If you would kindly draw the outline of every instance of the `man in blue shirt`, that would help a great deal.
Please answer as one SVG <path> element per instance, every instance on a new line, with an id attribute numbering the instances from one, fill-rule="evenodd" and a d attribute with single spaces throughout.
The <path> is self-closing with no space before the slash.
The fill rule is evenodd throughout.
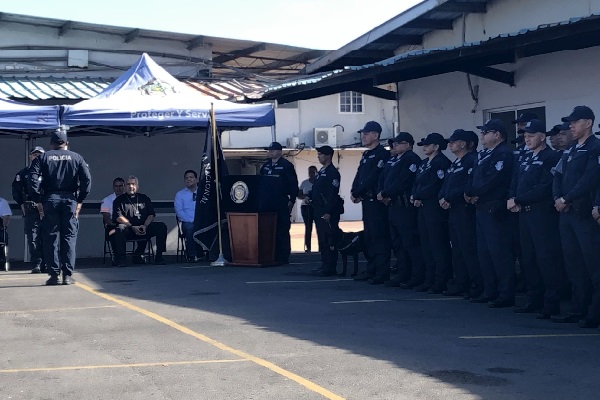
<path id="1" fill-rule="evenodd" d="M 186 248 L 186 255 L 188 262 L 194 262 L 198 261 L 200 252 L 198 246 L 193 239 L 194 229 L 194 222 L 198 183 L 198 178 L 197 173 L 193 170 L 187 170 L 184 174 L 184 179 L 185 187 L 176 193 L 174 202 L 174 206 L 177 217 L 181 223 L 182 232 L 185 238 Z"/>

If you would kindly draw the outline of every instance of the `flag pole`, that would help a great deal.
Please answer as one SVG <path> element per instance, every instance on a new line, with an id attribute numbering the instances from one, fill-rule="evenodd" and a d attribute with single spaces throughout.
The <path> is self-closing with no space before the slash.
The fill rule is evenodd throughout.
<path id="1" fill-rule="evenodd" d="M 225 266 L 226 262 L 223 255 L 222 237 L 221 228 L 221 219 L 220 196 L 220 186 L 218 165 L 219 165 L 217 149 L 217 131 L 215 115 L 214 110 L 214 105 L 215 104 L 211 103 L 211 109 L 210 113 L 211 119 L 211 126 L 212 130 L 211 134 L 213 139 L 213 152 L 215 163 L 215 184 L 216 194 L 217 216 L 217 223 L 219 247 L 219 255 L 218 259 L 209 265 L 216 267 Z"/>

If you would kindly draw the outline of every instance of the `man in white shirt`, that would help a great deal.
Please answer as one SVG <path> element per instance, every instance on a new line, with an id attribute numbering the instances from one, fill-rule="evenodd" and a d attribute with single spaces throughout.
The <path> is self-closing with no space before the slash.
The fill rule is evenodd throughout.
<path id="1" fill-rule="evenodd" d="M 308 173 L 309 179 L 304 180 L 300 185 L 299 189 L 298 198 L 302 200 L 301 205 L 301 213 L 305 226 L 305 236 L 304 240 L 305 244 L 305 252 L 311 252 L 311 243 L 312 229 L 314 221 L 314 212 L 310 203 L 310 199 L 307 195 L 311 192 L 313 183 L 316 179 L 317 173 L 317 167 L 311 165 L 308 169 Z"/>
<path id="2" fill-rule="evenodd" d="M 195 262 L 200 260 L 199 255 L 202 252 L 194 240 L 193 236 L 194 232 L 194 222 L 198 184 L 198 176 L 195 170 L 187 170 L 184 174 L 184 179 L 185 187 L 176 193 L 174 203 L 175 212 L 180 222 L 186 245 L 186 255 L 188 262 Z"/>
<path id="3" fill-rule="evenodd" d="M 113 193 L 104 198 L 101 203 L 100 212 L 102 216 L 105 229 L 105 236 L 111 243 L 112 248 L 114 249 L 114 244 L 113 242 L 115 230 L 118 224 L 112 220 L 113 208 L 113 204 L 115 199 L 119 196 L 125 192 L 125 183 L 123 178 L 118 177 L 113 180 Z"/>
<path id="4" fill-rule="evenodd" d="M 0 197 L 0 264 L 4 264 L 6 262 L 5 247 L 8 243 L 7 229 L 12 213 L 10 207 L 5 199 Z"/>

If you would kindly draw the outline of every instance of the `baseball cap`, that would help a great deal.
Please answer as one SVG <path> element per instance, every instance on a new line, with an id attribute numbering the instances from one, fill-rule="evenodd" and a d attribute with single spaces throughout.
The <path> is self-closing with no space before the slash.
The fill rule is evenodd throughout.
<path id="1" fill-rule="evenodd" d="M 52 143 L 59 144 L 67 143 L 68 139 L 67 134 L 65 131 L 59 130 L 55 130 L 52 134 L 50 138 L 50 142 Z"/>
<path id="2" fill-rule="evenodd" d="M 534 113 L 528 112 L 526 112 L 519 115 L 518 118 L 512 121 L 513 124 L 521 123 L 525 123 L 530 121 L 534 119 L 538 119 L 537 115 Z"/>
<path id="3" fill-rule="evenodd" d="M 325 145 L 316 149 L 318 153 L 320 153 L 324 155 L 333 155 L 334 153 L 334 151 L 332 147 L 327 145 Z"/>
<path id="4" fill-rule="evenodd" d="M 272 142 L 269 146 L 264 149 L 267 150 L 281 150 L 283 149 L 282 145 L 278 142 Z"/>
<path id="5" fill-rule="evenodd" d="M 39 153 L 41 154 L 45 153 L 45 150 L 40 146 L 36 146 L 35 148 L 31 150 L 30 155 L 35 153 Z"/>
<path id="6" fill-rule="evenodd" d="M 518 133 L 538 133 L 542 132 L 545 133 L 546 131 L 546 124 L 541 121 L 537 119 L 533 119 L 526 123 L 526 124 L 524 128 L 518 130 Z"/>
<path id="7" fill-rule="evenodd" d="M 428 135 L 418 143 L 418 146 L 423 146 L 433 144 L 437 144 L 439 145 L 441 150 L 445 150 L 447 147 L 447 141 L 443 137 L 441 134 L 433 132 Z"/>
<path id="8" fill-rule="evenodd" d="M 570 130 L 570 124 L 569 122 L 565 122 L 561 124 L 554 125 L 552 129 L 547 132 L 548 137 L 549 136 L 553 136 L 558 134 L 562 131 L 565 131 Z"/>
<path id="9" fill-rule="evenodd" d="M 398 135 L 391 139 L 388 139 L 388 144 L 390 147 L 395 143 L 399 143 L 404 141 L 410 144 L 410 145 L 414 145 L 414 139 L 412 135 L 410 133 L 406 132 L 399 132 Z"/>
<path id="10" fill-rule="evenodd" d="M 373 132 L 377 132 L 380 134 L 382 132 L 382 128 L 380 124 L 378 122 L 374 121 L 368 121 L 365 125 L 363 129 L 359 130 L 358 133 L 370 132 L 375 131 Z"/>
<path id="11" fill-rule="evenodd" d="M 562 122 L 571 122 L 583 119 L 588 119 L 595 120 L 595 116 L 593 112 L 589 107 L 585 106 L 576 106 L 570 115 L 562 118 L 561 119 Z"/>
<path id="12" fill-rule="evenodd" d="M 477 126 L 476 128 L 481 130 L 484 131 L 496 131 L 502 133 L 504 136 L 507 133 L 505 125 L 500 119 L 489 119 L 485 124 L 481 126 Z"/>
<path id="13" fill-rule="evenodd" d="M 476 143 L 478 142 L 477 137 L 477 135 L 472 131 L 466 131 L 462 129 L 456 129 L 449 138 L 445 138 L 449 142 L 457 141 L 461 140 L 467 142 L 472 142 L 474 138 Z"/>

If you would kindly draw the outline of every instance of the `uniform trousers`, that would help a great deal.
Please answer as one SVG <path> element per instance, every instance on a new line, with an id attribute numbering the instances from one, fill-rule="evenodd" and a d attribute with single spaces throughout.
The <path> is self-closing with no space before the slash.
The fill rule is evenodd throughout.
<path id="1" fill-rule="evenodd" d="M 332 213 L 328 222 L 322 219 L 323 212 L 317 209 L 315 211 L 315 223 L 317 231 L 319 250 L 321 257 L 321 268 L 323 272 L 330 274 L 334 274 L 336 273 L 338 258 L 338 250 L 330 248 L 332 244 L 331 241 L 333 232 L 337 232 L 339 229 L 339 225 L 340 215 Z"/>
<path id="2" fill-rule="evenodd" d="M 42 222 L 39 213 L 36 209 L 26 210 L 24 217 L 24 228 L 28 250 L 30 258 L 30 262 L 33 267 L 37 267 L 44 268 L 43 258 L 42 235 Z"/>
<path id="3" fill-rule="evenodd" d="M 388 225 L 388 217 L 386 205 L 376 200 L 362 200 L 362 206 L 365 244 L 367 248 L 367 276 L 379 280 L 384 280 L 389 279 L 390 271 L 390 261 L 391 243 Z"/>
<path id="4" fill-rule="evenodd" d="M 452 254 L 455 289 L 459 292 L 463 292 L 467 293 L 472 297 L 477 297 L 482 294 L 484 289 L 482 276 L 477 253 L 476 220 L 475 222 L 475 208 L 471 205 L 464 203 L 452 206 L 449 210 L 449 223 L 450 235 L 452 246 Z"/>
<path id="5" fill-rule="evenodd" d="M 57 276 L 62 272 L 66 275 L 72 275 L 75 268 L 76 252 L 76 244 L 79 222 L 75 216 L 76 206 L 77 204 L 73 195 L 52 194 L 43 199 L 44 218 L 42 219 L 43 247 L 44 260 L 50 276 Z"/>
<path id="6" fill-rule="evenodd" d="M 598 262 L 598 255 L 600 228 L 593 219 L 590 211 L 584 214 L 573 209 L 560 214 L 559 226 L 566 273 L 572 285 L 572 295 L 569 313 L 584 316 L 588 313 L 588 306 L 591 305 L 588 318 L 600 321 L 600 266 Z"/>
<path id="7" fill-rule="evenodd" d="M 500 204 L 493 207 L 482 205 L 476 207 L 476 227 L 478 256 L 482 274 L 485 294 L 489 299 L 508 300 L 514 300 L 515 288 L 515 274 L 512 250 L 510 215 L 504 204 Z"/>
<path id="8" fill-rule="evenodd" d="M 388 206 L 388 217 L 393 250 L 397 259 L 397 264 L 398 270 L 397 274 L 398 278 L 401 282 L 410 282 L 413 286 L 420 285 L 424 280 L 424 268 L 423 259 L 419 237 L 417 216 L 418 212 L 416 208 L 410 204 L 406 205 L 400 202 L 394 202 Z"/>
<path id="9" fill-rule="evenodd" d="M 451 253 L 450 242 L 448 227 L 448 215 L 447 211 L 441 208 L 437 199 L 428 199 L 422 201 L 422 205 L 418 209 L 418 223 L 422 252 L 425 263 L 425 285 L 436 290 L 443 290 L 452 275 Z"/>
<path id="10" fill-rule="evenodd" d="M 276 260 L 281 264 L 288 264 L 291 251 L 291 244 L 290 231 L 291 225 L 289 209 L 287 205 L 287 200 L 285 200 L 285 204 L 278 209 L 277 216 L 276 232 L 275 255 Z"/>
<path id="11" fill-rule="evenodd" d="M 544 311 L 550 314 L 560 314 L 560 295 L 566 276 L 561 263 L 562 254 L 558 229 L 558 222 L 559 216 L 551 203 L 549 204 L 536 204 L 521 208 L 519 215 L 520 239 L 522 248 L 521 261 L 521 268 L 527 287 L 528 302 L 535 306 L 543 307 Z"/>

